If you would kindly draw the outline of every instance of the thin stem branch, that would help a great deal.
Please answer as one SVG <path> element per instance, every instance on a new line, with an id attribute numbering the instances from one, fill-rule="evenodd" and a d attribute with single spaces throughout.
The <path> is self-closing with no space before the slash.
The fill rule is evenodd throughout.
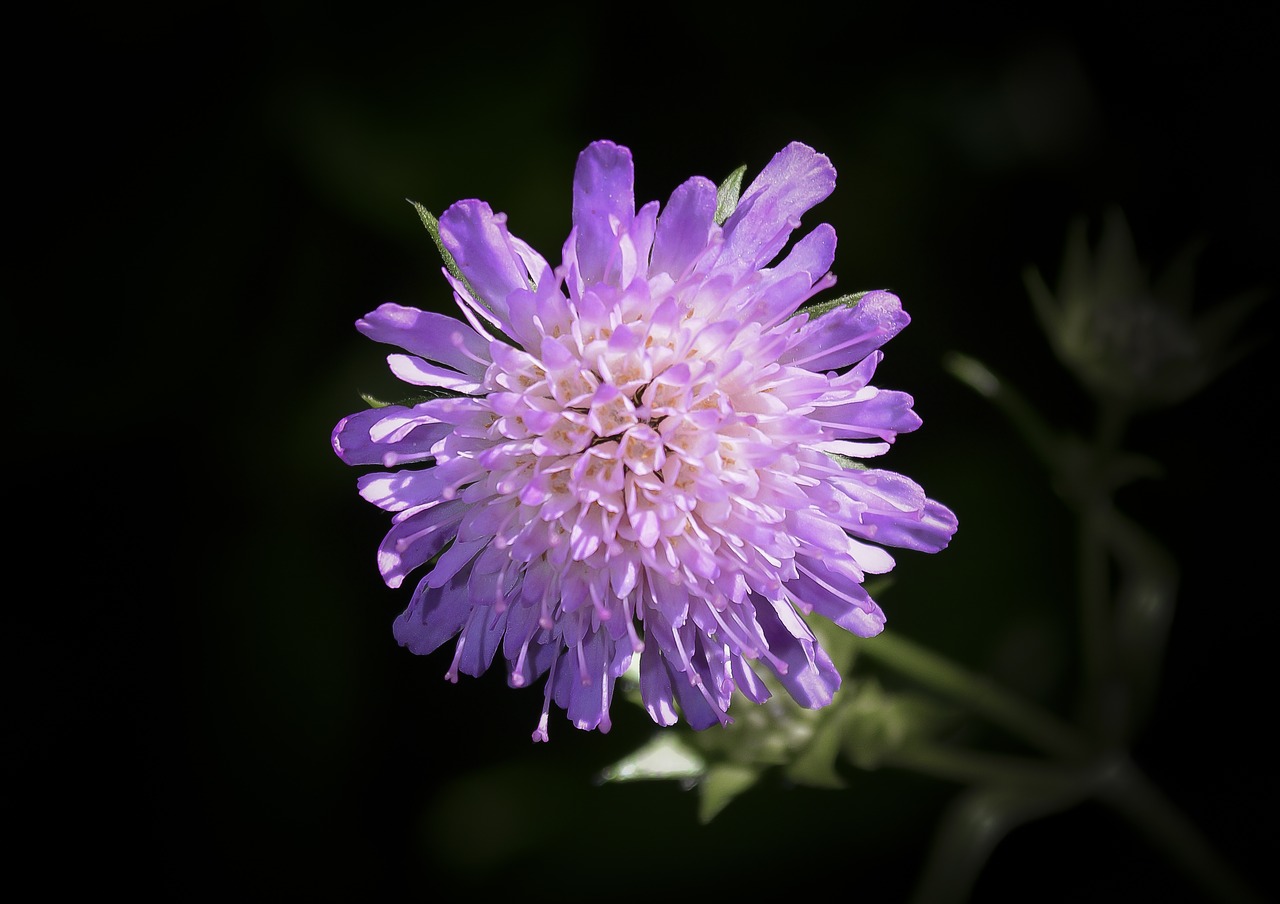
<path id="1" fill-rule="evenodd" d="M 1086 502 L 1077 519 L 1077 567 L 1081 682 L 1080 721 L 1083 728 L 1095 737 L 1103 737 L 1104 703 L 1110 678 L 1111 646 L 1110 580 L 1107 553 L 1092 506 Z"/>
<path id="2" fill-rule="evenodd" d="M 1114 723 L 1121 714 L 1115 712 L 1113 683 L 1116 679 L 1115 610 L 1111 578 L 1108 533 L 1104 526 L 1112 507 L 1112 470 L 1128 421 L 1127 407 L 1116 401 L 1104 400 L 1100 405 L 1098 425 L 1092 449 L 1072 468 L 1063 470 L 1055 476 L 1077 520 L 1079 625 L 1081 646 L 1082 726 L 1104 747 L 1111 746 L 1126 733 Z"/>
<path id="3" fill-rule="evenodd" d="M 1089 792 L 1092 781 L 1082 769 L 1033 758 L 998 754 L 962 749 L 940 744 L 915 742 L 894 750 L 885 757 L 885 765 L 908 770 L 964 785 L 1002 787 L 1030 792 L 1064 794 L 1075 793 L 1080 800 Z"/>
<path id="4" fill-rule="evenodd" d="M 1018 697 L 991 680 L 968 671 L 950 660 L 896 634 L 885 633 L 858 645 L 859 652 L 962 704 L 1034 746 L 1063 760 L 1077 760 L 1089 752 L 1087 746 L 1072 728 L 1039 707 Z"/>
<path id="5" fill-rule="evenodd" d="M 1191 820 L 1170 801 L 1153 782 L 1129 761 L 1118 761 L 1099 789 L 1098 797 L 1124 816 L 1175 864 L 1200 886 L 1210 899 L 1225 904 L 1264 904 L 1265 899 L 1224 860 Z"/>

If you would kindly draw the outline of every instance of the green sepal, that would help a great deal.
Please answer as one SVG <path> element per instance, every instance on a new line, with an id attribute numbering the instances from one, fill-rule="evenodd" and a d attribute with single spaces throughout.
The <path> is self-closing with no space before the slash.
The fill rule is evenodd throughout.
<path id="1" fill-rule="evenodd" d="M 823 453 L 842 468 L 848 470 L 869 470 L 869 466 L 858 459 L 838 453 L 830 452 Z"/>
<path id="2" fill-rule="evenodd" d="M 361 392 L 360 395 L 361 399 L 372 408 L 380 408 L 392 406 L 397 403 L 380 400 L 369 394 Z"/>
<path id="3" fill-rule="evenodd" d="M 699 795 L 698 818 L 704 824 L 710 823 L 731 801 L 755 785 L 762 775 L 762 769 L 752 766 L 735 763 L 722 763 L 710 767 L 699 785 Z"/>
<path id="4" fill-rule="evenodd" d="M 440 236 L 438 219 L 428 210 L 418 202 L 407 199 L 413 205 L 442 257 L 447 271 L 464 286 L 473 299 L 487 308 L 492 309 L 476 291 L 463 274 L 455 259 L 443 244 Z"/>
<path id="5" fill-rule="evenodd" d="M 717 206 L 715 214 L 715 221 L 716 225 L 722 225 L 735 210 L 739 201 L 741 185 L 747 167 L 743 165 L 731 173 L 717 188 Z"/>
<path id="6" fill-rule="evenodd" d="M 452 398 L 461 397 L 466 394 L 442 388 L 429 387 L 415 395 L 392 401 L 381 400 L 367 393 L 360 393 L 361 398 L 371 407 L 380 408 L 392 406 L 413 407 L 424 402 L 445 398 Z"/>
<path id="7" fill-rule="evenodd" d="M 842 753 L 856 768 L 874 770 L 891 761 L 894 753 L 913 743 L 934 738 L 954 723 L 955 710 L 929 696 L 909 691 L 887 692 L 875 678 L 864 678 L 857 682 L 843 702 L 838 717 L 841 730 L 839 734 Z"/>
<path id="8" fill-rule="evenodd" d="M 846 782 L 837 769 L 836 762 L 840 758 L 843 742 L 842 708 L 833 707 L 818 724 L 808 744 L 785 768 L 785 776 L 795 783 L 811 787 L 836 789 L 845 787 Z"/>
<path id="9" fill-rule="evenodd" d="M 483 305 L 492 313 L 493 309 L 476 291 L 462 273 L 455 259 L 445 247 L 440 237 L 438 219 L 428 210 L 418 202 L 406 199 L 414 207 L 442 257 L 447 271 L 464 286 L 468 294 L 479 304 Z M 491 323 L 486 325 L 486 330 L 497 340 L 516 348 L 521 346 Z"/>
<path id="10" fill-rule="evenodd" d="M 665 731 L 657 734 L 648 742 L 627 756 L 603 770 L 598 777 L 601 782 L 610 782 L 648 780 L 678 780 L 684 782 L 695 782 L 707 773 L 707 765 L 703 756 L 675 732 Z"/>
<path id="11" fill-rule="evenodd" d="M 440 236 L 438 219 L 419 202 L 406 199 L 414 207 L 432 239 L 443 259 L 448 272 L 460 281 L 467 285 L 469 292 L 471 289 L 452 255 L 444 246 Z"/>
<path id="12" fill-rule="evenodd" d="M 845 295 L 831 300 L 819 302 L 804 306 L 798 310 L 796 314 L 806 314 L 811 321 L 828 313 L 838 308 L 845 307 L 854 308 L 864 296 L 869 294 L 869 290 Z"/>

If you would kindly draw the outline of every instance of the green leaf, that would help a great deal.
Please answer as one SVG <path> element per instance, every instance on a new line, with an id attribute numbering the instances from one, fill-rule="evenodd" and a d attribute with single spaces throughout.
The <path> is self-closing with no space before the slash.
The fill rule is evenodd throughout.
<path id="1" fill-rule="evenodd" d="M 733 763 L 714 765 L 709 769 L 699 786 L 700 792 L 698 815 L 701 822 L 706 825 L 735 798 L 755 785 L 763 772 L 759 768 Z"/>
<path id="2" fill-rule="evenodd" d="M 717 207 L 715 215 L 715 221 L 717 225 L 722 225 L 735 210 L 739 200 L 741 185 L 747 167 L 744 165 L 733 171 L 717 188 Z"/>
<path id="3" fill-rule="evenodd" d="M 701 778 L 707 771 L 706 761 L 697 751 L 686 743 L 675 732 L 663 731 L 631 754 L 600 772 L 600 781 L 671 780 L 691 781 Z"/>
<path id="4" fill-rule="evenodd" d="M 842 727 L 838 712 L 830 714 L 817 728 L 810 742 L 786 768 L 785 773 L 792 781 L 806 786 L 837 789 L 845 787 L 845 781 L 836 768 L 836 762 L 841 752 L 842 740 Z"/>

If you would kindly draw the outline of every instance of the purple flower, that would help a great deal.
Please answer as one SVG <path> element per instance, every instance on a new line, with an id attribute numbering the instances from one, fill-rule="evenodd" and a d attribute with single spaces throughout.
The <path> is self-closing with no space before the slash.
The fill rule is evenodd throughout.
<path id="1" fill-rule="evenodd" d="M 358 479 L 360 495 L 392 514 L 392 526 L 378 550 L 378 566 L 389 587 L 427 567 L 393 633 L 402 646 L 424 655 L 457 638 L 446 678 L 484 673 L 500 650 L 513 688 L 545 678 L 543 712 L 533 738 L 546 741 L 552 700 L 578 728 L 608 731 L 614 683 L 637 658 L 645 709 L 662 726 L 684 717 L 695 729 L 725 722 L 734 690 L 758 704 L 770 696 L 759 671 L 766 670 L 801 704 L 814 709 L 829 704 L 842 679 L 803 618 L 813 612 L 864 638 L 881 632 L 885 615 L 862 586 L 865 574 L 885 574 L 895 565 L 884 544 L 933 553 L 948 545 L 956 517 L 905 476 L 860 465 L 921 424 L 908 394 L 870 384 L 884 344 L 910 322 L 897 297 L 885 290 L 801 308 L 833 283 L 834 229 L 822 223 L 781 254 L 806 212 L 832 192 L 836 174 L 828 158 L 797 142 L 780 151 L 734 203 L 736 183 L 693 177 L 674 191 L 664 210 L 655 201 L 635 210 L 633 161 L 629 149 L 599 140 L 579 154 L 573 185 L 572 227 L 558 268 L 507 230 L 506 217 L 479 200 L 459 200 L 436 221 L 420 209 L 443 251 L 462 319 L 387 303 L 355 323 L 362 334 L 406 351 L 387 357 L 397 378 L 425 389 L 426 401 L 366 409 L 341 420 L 332 433 L 333 448 L 346 463 L 386 468 Z"/>

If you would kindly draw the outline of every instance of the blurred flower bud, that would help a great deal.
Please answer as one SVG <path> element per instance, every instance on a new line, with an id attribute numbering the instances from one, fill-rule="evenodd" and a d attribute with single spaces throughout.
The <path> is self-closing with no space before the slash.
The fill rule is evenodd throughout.
<path id="1" fill-rule="evenodd" d="M 1029 267 L 1024 276 L 1035 310 L 1058 358 L 1094 396 L 1137 411 L 1176 405 L 1202 389 L 1246 351 L 1231 344 L 1239 325 L 1264 297 L 1257 291 L 1222 301 L 1197 314 L 1193 314 L 1195 260 L 1200 248 L 1190 244 L 1154 281 L 1137 255 L 1131 231 L 1122 211 L 1113 207 L 1105 216 L 1096 247 L 1089 248 L 1086 221 L 1076 220 L 1069 231 L 1056 294 L 1050 290 L 1037 268 Z"/>

